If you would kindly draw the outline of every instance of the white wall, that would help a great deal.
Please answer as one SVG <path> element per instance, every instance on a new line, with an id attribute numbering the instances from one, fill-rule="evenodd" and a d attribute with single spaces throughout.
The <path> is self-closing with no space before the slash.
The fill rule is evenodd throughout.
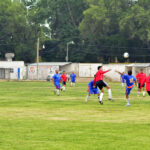
<path id="1" fill-rule="evenodd" d="M 20 79 L 23 79 L 26 73 L 25 74 L 26 68 L 24 64 L 24 61 L 14 61 L 10 62 L 6 61 L 0 61 L 0 68 L 12 68 L 13 69 L 13 73 L 10 73 L 10 79 L 18 79 L 18 68 L 20 68 Z"/>
<path id="2" fill-rule="evenodd" d="M 65 71 L 66 73 L 70 74 L 74 71 L 77 76 L 79 76 L 79 63 L 73 63 L 63 66 L 61 66 L 60 69 L 61 71 Z"/>
<path id="3" fill-rule="evenodd" d="M 79 77 L 94 77 L 94 76 L 97 71 L 97 67 L 103 64 L 99 63 L 80 63 L 79 66 Z"/>
<path id="4" fill-rule="evenodd" d="M 48 65 L 39 65 L 38 70 L 39 74 L 38 72 L 39 80 L 46 80 L 48 76 L 49 75 L 54 74 L 56 69 L 59 69 L 59 66 L 57 65 L 52 66 Z M 37 78 L 37 66 L 35 65 L 29 65 L 27 71 L 28 69 L 28 79 L 31 80 L 36 80 Z"/>
<path id="5" fill-rule="evenodd" d="M 128 64 L 105 64 L 107 65 L 103 65 L 103 70 L 113 69 L 111 71 L 103 75 L 105 76 L 105 77 L 110 79 L 112 81 L 120 81 L 120 75 L 114 71 L 117 70 L 121 72 L 125 72 L 125 66 Z"/>

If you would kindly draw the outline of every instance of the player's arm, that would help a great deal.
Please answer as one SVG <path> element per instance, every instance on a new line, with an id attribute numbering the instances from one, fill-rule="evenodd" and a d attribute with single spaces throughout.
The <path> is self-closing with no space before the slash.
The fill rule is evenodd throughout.
<path id="1" fill-rule="evenodd" d="M 89 85 L 87 91 L 89 92 Z"/>
<path id="2" fill-rule="evenodd" d="M 54 82 L 55 74 L 52 78 L 52 82 L 54 85 Z"/>
<path id="3" fill-rule="evenodd" d="M 118 73 L 119 73 L 119 74 L 124 76 L 124 74 L 116 70 L 114 71 Z"/>
<path id="4" fill-rule="evenodd" d="M 109 69 L 105 71 L 100 72 L 103 74 L 104 74 L 108 72 L 112 70 L 110 69 Z M 101 71 L 101 70 L 100 69 L 100 71 Z"/>

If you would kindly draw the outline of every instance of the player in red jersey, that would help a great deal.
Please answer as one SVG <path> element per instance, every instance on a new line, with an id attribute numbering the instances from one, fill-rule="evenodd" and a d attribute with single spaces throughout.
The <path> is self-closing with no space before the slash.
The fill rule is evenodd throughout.
<path id="1" fill-rule="evenodd" d="M 62 76 L 61 74 L 62 86 L 63 84 L 62 90 L 65 91 L 65 88 L 67 79 L 67 75 L 66 75 L 64 70 Z"/>
<path id="2" fill-rule="evenodd" d="M 98 66 L 98 70 L 96 74 L 95 73 L 94 84 L 95 86 L 100 87 L 98 88 L 102 91 L 101 92 L 99 99 L 99 103 L 102 104 L 103 104 L 102 100 L 104 92 L 103 87 L 106 87 L 108 90 L 109 100 L 112 100 L 112 96 L 111 89 L 106 82 L 103 81 L 103 74 L 104 74 L 110 71 L 112 69 L 106 70 L 108 71 L 103 71 L 102 68 L 102 66 Z"/>
<path id="3" fill-rule="evenodd" d="M 147 76 L 145 82 L 146 80 L 146 90 L 149 95 L 150 95 L 150 72 L 149 70 L 149 75 Z"/>
<path id="4" fill-rule="evenodd" d="M 143 71 L 143 69 L 139 70 L 141 71 L 136 75 L 136 78 L 138 82 L 138 96 L 143 88 L 143 96 L 145 96 L 145 83 L 146 75 Z"/>

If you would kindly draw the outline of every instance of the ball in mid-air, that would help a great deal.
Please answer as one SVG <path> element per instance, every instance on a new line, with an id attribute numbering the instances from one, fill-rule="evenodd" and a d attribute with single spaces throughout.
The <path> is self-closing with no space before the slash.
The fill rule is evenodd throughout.
<path id="1" fill-rule="evenodd" d="M 129 53 L 127 52 L 126 52 L 123 54 L 124 58 L 128 58 L 129 57 Z"/>

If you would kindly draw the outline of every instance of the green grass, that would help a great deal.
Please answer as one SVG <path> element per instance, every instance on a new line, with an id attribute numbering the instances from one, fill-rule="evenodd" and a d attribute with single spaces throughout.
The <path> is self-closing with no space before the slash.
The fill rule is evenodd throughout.
<path id="1" fill-rule="evenodd" d="M 67 87 L 67 92 L 61 92 L 61 96 L 57 96 L 52 93 L 54 88 L 52 84 L 47 82 L 0 82 L 0 150 L 150 150 L 150 98 L 147 94 L 146 97 L 137 97 L 137 87 L 134 88 L 131 94 L 131 107 L 125 107 L 126 102 L 124 97 L 125 90 L 122 88 L 120 83 L 110 83 L 115 101 L 111 102 L 107 100 L 108 94 L 105 88 L 104 101 L 104 105 L 100 105 L 98 102 L 97 96 L 91 96 L 87 104 L 83 103 L 87 93 L 87 83 L 78 83 L 75 88 Z"/>

